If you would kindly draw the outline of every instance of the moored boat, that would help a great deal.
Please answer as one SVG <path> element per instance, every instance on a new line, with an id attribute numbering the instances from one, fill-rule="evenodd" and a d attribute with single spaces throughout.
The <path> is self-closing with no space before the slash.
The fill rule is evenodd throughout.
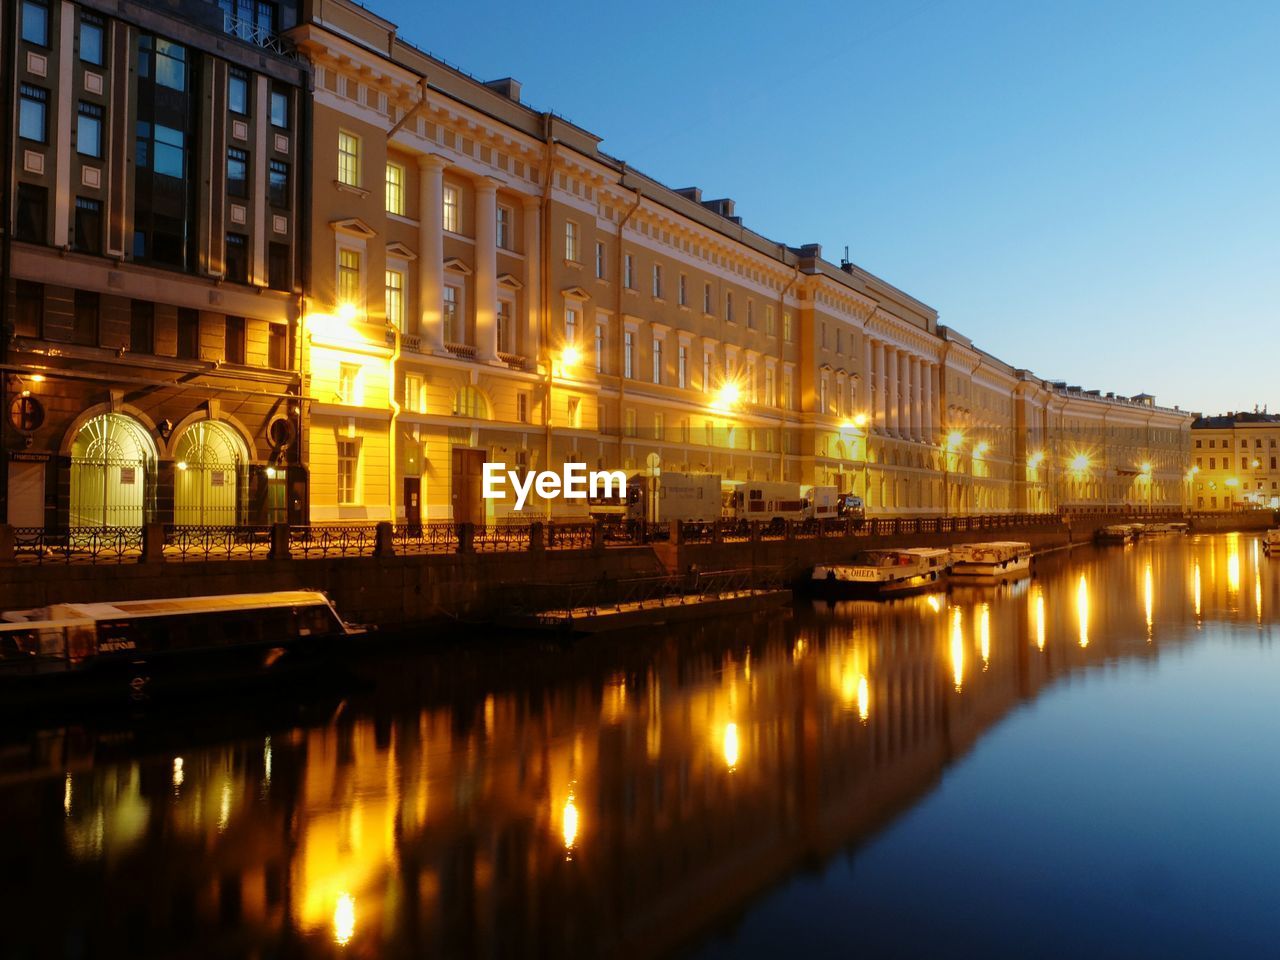
<path id="1" fill-rule="evenodd" d="M 1280 555 L 1280 527 L 1266 530 L 1262 538 L 1262 544 L 1264 552 L 1268 555 Z"/>
<path id="2" fill-rule="evenodd" d="M 1114 524 L 1100 528 L 1095 535 L 1095 540 L 1100 543 L 1128 543 L 1136 540 L 1139 534 L 1139 527 L 1135 524 Z"/>
<path id="3" fill-rule="evenodd" d="M 954 545 L 951 549 L 952 559 L 951 575 L 958 578 L 996 580 L 1029 575 L 1031 566 L 1032 552 L 1030 543 L 1019 541 L 995 541 Z"/>
<path id="4" fill-rule="evenodd" d="M 8 611 L 0 617 L 0 691 L 8 698 L 87 694 L 93 691 L 145 695 L 159 687 L 205 685 L 285 671 L 289 667 L 330 653 L 364 630 L 345 623 L 323 592 L 297 591 L 88 603 L 62 603 L 29 610 Z"/>
<path id="5" fill-rule="evenodd" d="M 950 550 L 936 548 L 871 549 L 858 554 L 851 562 L 820 565 L 813 568 L 812 581 L 818 590 L 835 595 L 886 597 L 903 595 L 934 587 L 945 580 L 951 565 Z"/>

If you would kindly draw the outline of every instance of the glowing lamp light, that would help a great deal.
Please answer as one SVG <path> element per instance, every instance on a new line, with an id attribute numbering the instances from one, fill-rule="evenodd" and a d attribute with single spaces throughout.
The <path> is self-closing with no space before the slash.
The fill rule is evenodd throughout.
<path id="1" fill-rule="evenodd" d="M 341 946 L 347 945 L 353 937 L 356 923 L 354 898 L 348 892 L 343 892 L 338 896 L 334 911 L 333 918 L 334 942 Z"/>
<path id="2" fill-rule="evenodd" d="M 30 378 L 31 382 L 38 384 L 45 382 L 46 379 L 44 375 L 40 374 L 33 374 Z"/>
<path id="3" fill-rule="evenodd" d="M 853 423 L 854 427 L 861 429 L 865 427 L 868 422 L 868 415 L 864 413 L 858 413 L 853 419 Z"/>
<path id="4" fill-rule="evenodd" d="M 1260 459 L 1254 459 L 1251 464 L 1254 469 L 1260 468 L 1261 464 Z"/>
<path id="5" fill-rule="evenodd" d="M 958 450 L 963 444 L 964 440 L 964 436 L 961 431 L 955 430 L 947 434 L 946 442 L 946 446 L 948 450 L 953 452 Z"/>
<path id="6" fill-rule="evenodd" d="M 1152 472 L 1152 464 L 1149 462 L 1143 462 L 1140 466 L 1140 473 L 1148 478 Z"/>
<path id="7" fill-rule="evenodd" d="M 1028 461 L 1028 465 L 1034 469 L 1039 467 L 1043 463 L 1045 456 L 1044 451 L 1036 451 L 1029 456 Z"/>
<path id="8" fill-rule="evenodd" d="M 1238 478 L 1234 477 L 1230 477 L 1225 480 L 1225 485 L 1229 487 L 1236 487 L 1240 484 Z"/>
<path id="9" fill-rule="evenodd" d="M 567 368 L 576 366 L 581 360 L 581 352 L 575 345 L 570 344 L 565 346 L 561 353 L 561 362 L 563 367 Z"/>
<path id="10" fill-rule="evenodd" d="M 1070 462 L 1071 469 L 1078 472 L 1082 472 L 1088 469 L 1090 465 L 1090 460 L 1088 456 L 1084 454 L 1077 454 Z"/>
<path id="11" fill-rule="evenodd" d="M 737 384 L 731 382 L 723 385 L 720 389 L 717 396 L 717 406 L 727 409 L 735 406 L 739 403 L 741 396 L 741 392 Z"/>
<path id="12" fill-rule="evenodd" d="M 575 846 L 579 830 L 580 819 L 574 796 L 571 791 L 566 801 L 562 813 L 561 822 L 563 842 L 567 853 L 571 854 Z"/>
<path id="13" fill-rule="evenodd" d="M 337 309 L 337 317 L 343 322 L 348 324 L 352 323 L 357 319 L 358 313 L 357 309 L 354 304 L 348 302 L 339 305 Z"/>
<path id="14" fill-rule="evenodd" d="M 175 466 L 178 471 L 184 471 L 188 469 L 188 464 L 184 461 L 178 461 Z"/>
<path id="15" fill-rule="evenodd" d="M 988 442 L 982 441 L 975 445 L 974 450 L 974 455 L 980 457 L 985 455 L 990 449 Z"/>
<path id="16" fill-rule="evenodd" d="M 278 471 L 273 467 L 268 466 L 265 470 L 265 474 L 268 479 L 274 479 L 277 477 Z"/>
<path id="17" fill-rule="evenodd" d="M 728 723 L 725 729 L 722 748 L 725 764 L 731 770 L 735 769 L 739 759 L 739 741 L 736 723 Z"/>

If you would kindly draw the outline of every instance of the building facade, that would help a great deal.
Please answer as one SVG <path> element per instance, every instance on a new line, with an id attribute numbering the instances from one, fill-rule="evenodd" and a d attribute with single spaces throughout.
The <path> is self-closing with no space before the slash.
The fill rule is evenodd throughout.
<path id="1" fill-rule="evenodd" d="M 304 154 L 305 71 L 281 35 L 298 21 L 294 3 L 180 0 L 160 4 L 93 0 L 18 0 L 4 5 L 3 61 L 14 95 L 6 105 L 3 277 L 4 485 L 7 522 L 20 527 L 136 527 L 148 521 L 217 526 L 305 517 L 307 494 L 299 436 L 300 402 L 293 329 L 300 311 Z"/>
<path id="2" fill-rule="evenodd" d="M 522 104 L 516 81 L 478 82 L 402 41 L 393 24 L 346 0 L 311 0 L 293 37 L 314 72 L 314 193 L 304 351 L 313 518 L 343 520 L 494 519 L 511 506 L 479 497 L 480 464 L 489 460 L 533 471 L 576 460 L 598 468 L 713 473 L 725 480 L 777 480 L 836 485 L 883 514 L 966 513 L 1129 505 L 1179 506 L 1185 503 L 1189 414 L 1156 406 L 1151 397 L 1123 398 L 1050 383 L 992 357 L 942 325 L 933 309 L 848 262 L 829 263 L 817 244 L 790 247 L 751 232 L 728 199 L 705 200 L 697 188 L 669 189 L 606 154 L 593 134 Z M 534 515 L 570 509 L 559 501 L 525 508 Z"/>
<path id="3" fill-rule="evenodd" d="M 1254 411 L 1197 418 L 1192 425 L 1192 465 L 1193 509 L 1207 512 L 1256 508 L 1280 509 L 1280 447 L 1280 415 Z"/>
<path id="4" fill-rule="evenodd" d="M 725 480 L 829 484 L 862 497 L 873 514 L 901 515 L 1187 505 L 1190 414 L 1045 380 L 984 353 L 925 304 L 847 261 L 828 262 L 818 244 L 779 244 L 747 228 L 731 200 L 664 186 L 603 151 L 598 136 L 522 102 L 516 80 L 477 81 L 401 40 L 394 25 L 351 0 L 130 2 L 23 0 L 6 8 L 5 65 L 17 93 L 7 127 L 4 272 L 7 520 L 16 526 L 136 526 L 147 521 L 216 526 L 257 522 L 490 521 L 511 513 L 514 503 L 481 498 L 482 463 L 528 472 L 580 461 L 593 468 L 714 474 Z M 583 504 L 533 499 L 523 515 L 584 515 Z"/>

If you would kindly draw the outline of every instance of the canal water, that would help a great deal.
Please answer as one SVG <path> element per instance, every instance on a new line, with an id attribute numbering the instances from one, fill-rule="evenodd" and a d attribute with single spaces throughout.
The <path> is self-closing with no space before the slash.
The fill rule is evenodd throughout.
<path id="1" fill-rule="evenodd" d="M 1280 729 L 1280 558 L 1268 561 L 1253 535 L 1168 538 L 1041 558 L 1033 578 L 1011 586 L 963 588 L 886 604 L 800 602 L 776 615 L 567 644 L 478 634 L 422 654 L 399 647 L 361 664 L 357 682 L 301 694 L 231 695 L 174 712 L 6 721 L 0 740 L 0 957 L 561 956 L 1275 956 L 1280 938 L 1280 774 L 1276 763 Z"/>

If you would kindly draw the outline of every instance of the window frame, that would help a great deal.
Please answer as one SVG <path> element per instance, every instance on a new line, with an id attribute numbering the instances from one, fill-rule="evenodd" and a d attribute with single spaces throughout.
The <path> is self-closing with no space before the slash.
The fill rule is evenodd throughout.
<path id="1" fill-rule="evenodd" d="M 344 129 L 339 129 L 337 149 L 337 182 L 346 186 L 360 189 L 362 170 L 362 140 L 359 135 Z"/>

